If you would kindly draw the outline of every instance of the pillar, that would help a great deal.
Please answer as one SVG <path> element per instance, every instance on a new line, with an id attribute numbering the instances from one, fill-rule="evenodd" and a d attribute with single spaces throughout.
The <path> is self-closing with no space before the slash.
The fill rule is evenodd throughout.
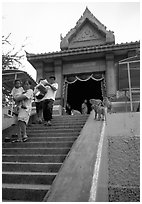
<path id="1" fill-rule="evenodd" d="M 109 96 L 116 95 L 117 89 L 117 76 L 116 67 L 114 63 L 114 55 L 112 54 L 107 54 L 106 57 L 106 82 L 107 96 Z"/>
<path id="2" fill-rule="evenodd" d="M 42 62 L 38 62 L 36 66 L 37 74 L 36 81 L 38 82 L 40 78 L 43 78 L 43 63 Z"/>
<path id="3" fill-rule="evenodd" d="M 54 71 L 57 83 L 58 83 L 58 90 L 56 96 L 56 102 L 57 104 L 62 106 L 62 96 L 61 98 L 62 94 L 62 87 L 63 83 L 62 68 L 62 61 L 60 60 L 56 60 L 54 63 Z"/>

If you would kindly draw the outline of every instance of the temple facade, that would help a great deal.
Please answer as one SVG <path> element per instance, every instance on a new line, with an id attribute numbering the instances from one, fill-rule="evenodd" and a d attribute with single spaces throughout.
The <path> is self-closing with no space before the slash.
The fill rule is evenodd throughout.
<path id="1" fill-rule="evenodd" d="M 90 11 L 87 6 L 83 14 L 76 24 L 75 27 L 70 30 L 65 37 L 61 37 L 60 47 L 61 51 L 49 53 L 35 54 L 27 53 L 27 59 L 37 71 L 37 81 L 41 78 L 47 78 L 51 75 L 55 75 L 57 81 L 59 85 L 59 88 L 56 97 L 55 105 L 59 105 L 61 108 L 66 106 L 67 103 L 69 103 L 73 109 L 81 110 L 81 105 L 86 98 L 88 100 L 92 98 L 101 99 L 105 96 L 114 97 L 119 89 L 119 80 L 120 76 L 119 71 L 119 62 L 124 59 L 132 57 L 136 55 L 138 49 L 140 49 L 140 43 L 139 41 L 127 43 L 115 44 L 115 38 L 114 33 L 106 28 Z M 137 83 L 135 88 L 139 88 Z"/>

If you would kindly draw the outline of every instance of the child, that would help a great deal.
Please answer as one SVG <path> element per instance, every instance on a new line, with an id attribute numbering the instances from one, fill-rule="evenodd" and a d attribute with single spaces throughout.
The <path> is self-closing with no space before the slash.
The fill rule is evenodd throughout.
<path id="1" fill-rule="evenodd" d="M 16 79 L 14 83 L 14 86 L 11 92 L 11 94 L 14 100 L 16 100 L 17 97 L 24 93 L 24 90 L 22 86 L 21 87 L 21 83 L 20 79 Z M 20 108 L 26 109 L 26 106 L 24 105 L 24 101 L 20 101 L 22 102 L 15 102 L 16 106 L 15 111 L 14 111 L 16 115 L 18 113 L 19 107 L 20 106 L 22 107 Z"/>
<path id="2" fill-rule="evenodd" d="M 38 99 L 42 99 L 47 91 L 45 87 L 47 84 L 48 86 L 48 82 L 45 78 L 44 81 L 42 78 L 39 83 L 35 88 L 35 89 L 34 93 L 36 98 Z"/>

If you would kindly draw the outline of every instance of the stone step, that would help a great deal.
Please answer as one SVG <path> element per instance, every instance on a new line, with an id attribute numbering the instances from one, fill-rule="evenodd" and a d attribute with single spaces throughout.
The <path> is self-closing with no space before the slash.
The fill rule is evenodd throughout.
<path id="1" fill-rule="evenodd" d="M 2 179 L 3 183 L 12 184 L 33 184 L 37 185 L 38 184 L 51 185 L 57 174 L 57 172 L 47 172 L 49 173 L 41 172 L 5 172 L 5 170 L 2 174 Z"/>
<path id="2" fill-rule="evenodd" d="M 63 115 L 61 116 L 53 116 L 52 120 L 68 120 L 66 119 L 71 120 L 76 120 L 87 119 L 89 115 Z"/>
<path id="3" fill-rule="evenodd" d="M 51 127 L 55 127 L 59 126 L 63 127 L 67 126 L 68 127 L 75 126 L 73 127 L 83 126 L 85 123 L 85 121 L 81 121 L 77 122 L 77 121 L 72 122 L 62 121 L 56 121 L 58 122 L 54 121 L 55 122 L 51 121 L 51 126 L 45 126 L 44 123 L 44 122 L 41 124 L 36 124 L 38 128 L 38 125 L 40 127 L 46 127 L 50 128 Z M 34 124 L 31 124 L 28 126 L 29 128 L 32 127 L 30 128 L 34 127 Z"/>
<path id="4" fill-rule="evenodd" d="M 33 163 L 25 162 L 27 163 L 21 162 L 3 162 L 2 167 L 2 171 L 19 172 L 23 171 L 26 172 L 47 172 L 45 173 L 52 172 L 58 172 L 62 164 L 63 163 Z"/>
<path id="5" fill-rule="evenodd" d="M 52 129 L 52 128 L 56 129 L 69 128 L 73 128 L 71 127 L 76 128 L 82 128 L 84 125 L 84 123 L 78 123 L 72 124 L 68 123 L 70 124 L 60 123 L 62 124 L 56 123 L 52 123 L 52 125 L 50 126 L 46 126 L 43 124 L 35 124 L 37 125 L 32 124 L 28 126 L 28 130 L 31 129 L 31 130 L 36 129 L 48 129 L 46 128 Z"/>
<path id="6" fill-rule="evenodd" d="M 21 148 L 19 147 L 24 148 L 58 148 L 71 147 L 73 144 L 73 142 L 67 142 L 69 141 L 61 142 L 56 142 L 58 141 L 50 142 L 34 142 L 30 141 L 30 137 L 27 142 L 13 143 L 5 143 L 1 144 L 3 145 L 3 148 Z"/>
<path id="7" fill-rule="evenodd" d="M 55 142 L 53 141 L 62 142 L 74 142 L 77 138 L 77 136 L 73 137 L 65 137 L 67 136 L 63 137 L 56 137 L 56 134 L 55 136 L 54 134 L 55 137 L 51 136 L 53 137 L 47 137 L 49 136 L 45 137 L 44 136 L 40 137 L 35 137 L 30 135 L 29 140 L 33 142 Z"/>
<path id="8" fill-rule="evenodd" d="M 72 129 L 70 130 L 74 129 L 78 129 L 76 130 L 82 129 L 84 125 L 72 126 L 74 125 L 68 126 L 63 125 L 65 126 L 60 126 L 56 125 L 58 126 L 46 126 L 40 127 L 42 126 L 36 127 L 29 127 L 28 126 L 27 131 L 35 131 L 42 130 L 46 131 L 57 130 L 58 131 L 59 130 L 63 131 L 64 129 L 67 130 Z"/>
<path id="9" fill-rule="evenodd" d="M 35 129 L 27 129 L 27 133 L 31 133 L 32 131 L 32 133 L 37 132 L 35 133 L 43 132 L 47 132 L 45 133 L 51 132 L 55 132 L 53 133 L 60 132 L 67 132 L 65 133 L 76 131 L 76 132 L 81 130 L 81 127 L 77 128 L 71 127 L 73 128 L 63 128 L 53 129 L 55 128 L 49 129 L 51 128 L 47 128 L 43 129 L 45 128 Z"/>
<path id="10" fill-rule="evenodd" d="M 21 184 L 15 185 L 11 184 L 3 184 L 2 187 L 2 191 L 3 199 L 6 199 L 7 201 L 7 196 L 8 194 L 8 199 L 14 201 L 29 201 L 33 202 L 42 201 L 43 198 L 48 191 L 49 191 L 50 187 L 51 186 L 45 185 L 30 185 L 24 184 L 26 185 Z"/>
<path id="11" fill-rule="evenodd" d="M 57 125 L 61 126 L 59 125 L 63 126 L 67 126 L 65 125 L 69 126 L 72 125 L 76 125 L 76 126 L 85 124 L 86 120 L 87 119 L 79 120 L 81 119 L 77 120 L 68 120 L 70 119 L 60 120 L 62 119 L 56 120 L 52 119 L 51 122 L 52 126 L 51 124 L 51 128 L 53 126 L 59 126 Z M 43 120 L 41 124 L 35 123 L 31 123 L 27 126 L 29 127 L 40 126 L 44 126 L 44 122 Z"/>
<path id="12" fill-rule="evenodd" d="M 48 162 L 55 163 L 53 162 L 58 163 L 62 163 L 64 160 L 66 156 L 67 155 L 29 155 L 23 154 L 25 155 L 3 155 L 2 157 L 2 161 L 5 162 L 26 162 L 24 163 L 28 162 L 33 163 L 31 162 L 35 163 L 33 162 L 50 163 Z"/>
<path id="13" fill-rule="evenodd" d="M 77 121 L 53 121 L 52 119 L 51 124 L 51 126 L 46 126 L 48 127 L 54 127 L 59 125 L 60 126 L 73 126 L 71 125 L 75 126 L 84 125 L 86 121 L 87 120 Z M 34 125 L 41 126 L 45 126 L 44 124 L 44 120 L 42 123 L 43 124 L 31 124 L 27 127 L 34 127 Z"/>
<path id="14" fill-rule="evenodd" d="M 79 135 L 80 131 L 74 131 L 72 132 L 29 132 L 28 134 L 29 138 L 32 137 L 36 137 L 40 138 L 45 137 L 74 137 Z"/>
<path id="15" fill-rule="evenodd" d="M 85 118 L 81 119 L 79 118 L 75 120 L 74 119 L 66 118 L 63 119 L 61 118 L 57 119 L 52 119 L 51 121 L 52 125 L 57 124 L 55 123 L 61 124 L 65 123 L 66 124 L 77 124 L 80 123 L 78 124 L 86 122 L 87 119 Z M 42 125 L 36 122 L 34 123 L 34 122 L 30 124 L 37 125 Z M 41 122 L 44 123 L 44 120 Z"/>
<path id="16" fill-rule="evenodd" d="M 65 118 L 72 119 L 77 119 L 88 118 L 89 114 L 87 115 L 65 115 L 57 116 L 53 116 L 53 119 L 60 119 L 58 118 L 63 119 L 67 119 Z"/>
<path id="17" fill-rule="evenodd" d="M 2 151 L 3 154 L 14 154 L 18 155 L 25 154 L 25 153 L 31 155 L 35 154 L 36 156 L 37 154 L 40 155 L 38 154 L 43 155 L 47 155 L 58 154 L 56 155 L 60 154 L 58 155 L 63 154 L 67 154 L 70 150 L 70 148 L 3 148 Z"/>

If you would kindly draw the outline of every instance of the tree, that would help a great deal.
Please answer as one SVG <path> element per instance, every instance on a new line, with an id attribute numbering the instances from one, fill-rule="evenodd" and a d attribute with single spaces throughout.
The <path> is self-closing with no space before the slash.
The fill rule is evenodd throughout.
<path id="1" fill-rule="evenodd" d="M 24 66 L 23 62 L 25 59 L 25 52 L 23 48 L 26 46 L 24 45 L 20 45 L 20 48 L 16 48 L 18 47 L 9 41 L 11 41 L 10 39 L 11 33 L 7 36 L 2 36 L 2 70 L 6 70 L 13 69 L 23 68 Z M 4 83 L 5 83 L 5 80 L 3 80 L 2 87 L 2 100 L 3 106 L 9 106 L 11 103 L 10 96 L 10 92 L 11 92 Z"/>
<path id="2" fill-rule="evenodd" d="M 2 36 L 2 70 L 9 69 L 17 69 L 21 66 L 22 66 L 21 60 L 24 59 L 25 55 L 23 53 L 23 49 L 25 46 L 26 45 L 21 45 L 21 47 L 17 50 L 16 46 L 11 44 L 9 39 L 11 34 L 11 32 L 9 35 L 5 37 L 6 36 Z"/>

